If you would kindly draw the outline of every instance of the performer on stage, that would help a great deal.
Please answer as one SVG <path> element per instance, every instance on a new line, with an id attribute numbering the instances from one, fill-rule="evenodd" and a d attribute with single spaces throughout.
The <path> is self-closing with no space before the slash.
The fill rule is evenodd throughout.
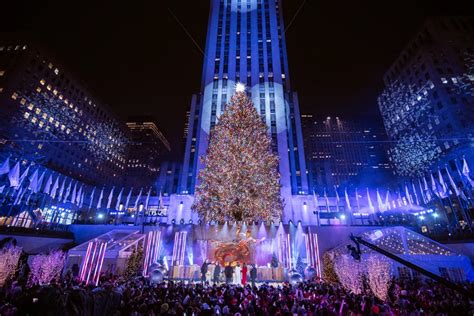
<path id="1" fill-rule="evenodd" d="M 230 284 L 232 281 L 233 272 L 233 268 L 230 265 L 230 263 L 227 263 L 225 268 L 224 271 L 226 282 L 226 284 Z"/>
<path id="2" fill-rule="evenodd" d="M 208 271 L 208 265 L 207 260 L 204 260 L 204 261 L 201 267 L 201 279 L 203 284 L 205 283 L 206 279 L 206 274 Z"/>
<path id="3" fill-rule="evenodd" d="M 257 269 L 255 264 L 253 264 L 252 269 L 250 271 L 250 280 L 251 278 L 252 287 L 255 287 L 255 283 L 257 276 Z"/>
<path id="4" fill-rule="evenodd" d="M 243 263 L 242 272 L 242 278 L 241 282 L 243 286 L 245 286 L 247 282 L 247 273 L 248 269 L 246 263 Z"/>
<path id="5" fill-rule="evenodd" d="M 221 270 L 221 268 L 218 261 L 216 261 L 215 264 L 214 272 L 213 276 L 213 280 L 214 284 L 217 284 L 219 281 Z"/>
<path id="6" fill-rule="evenodd" d="M 242 273 L 241 272 L 241 268 L 238 262 L 236 268 L 235 266 L 233 282 L 235 284 L 241 284 Z"/>

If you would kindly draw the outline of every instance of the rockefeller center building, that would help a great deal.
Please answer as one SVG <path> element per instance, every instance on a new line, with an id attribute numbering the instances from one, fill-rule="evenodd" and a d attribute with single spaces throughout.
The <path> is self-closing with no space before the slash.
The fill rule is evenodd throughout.
<path id="1" fill-rule="evenodd" d="M 22 43 L 8 44 L 0 43 L 0 119 L 2 123 L 0 127 L 0 138 L 8 141 L 0 148 L 1 156 L 8 156 L 41 165 L 88 184 L 105 184 L 112 185 L 122 183 L 127 163 L 126 159 L 128 138 L 124 123 L 119 120 L 67 71 L 41 50 Z"/>
<path id="2" fill-rule="evenodd" d="M 401 53 L 384 75 L 385 88 L 378 100 L 379 106 L 388 136 L 392 142 L 390 150 L 390 159 L 399 175 L 407 177 L 417 177 L 430 170 L 434 171 L 439 167 L 443 168 L 447 163 L 453 172 L 460 167 L 460 160 L 464 155 L 470 164 L 474 163 L 474 23 L 473 17 L 437 17 L 428 19 Z"/>
<path id="3" fill-rule="evenodd" d="M 325 188 L 331 196 L 335 186 L 345 188 L 386 186 L 392 177 L 392 170 L 387 157 L 387 149 L 386 136 L 382 126 L 367 123 L 367 120 L 344 119 L 339 117 L 323 117 L 304 113 L 301 117 L 310 188 L 318 193 Z"/>
<path id="4" fill-rule="evenodd" d="M 269 0 L 211 0 L 209 20 L 203 70 L 201 91 L 192 98 L 182 175 L 179 184 L 178 194 L 193 194 L 199 171 L 202 167 L 199 157 L 204 155 L 208 146 L 209 134 L 235 91 L 235 85 L 239 82 L 243 83 L 257 110 L 267 124 L 272 138 L 272 148 L 280 157 L 279 166 L 282 198 L 286 200 L 285 213 L 290 209 L 292 196 L 308 194 L 308 186 L 297 94 L 291 90 L 284 32 L 281 1 Z"/>
<path id="5" fill-rule="evenodd" d="M 160 170 L 160 166 L 166 156 L 171 150 L 170 144 L 156 125 L 153 118 L 149 117 L 131 117 L 126 124 L 129 130 L 131 141 L 129 147 L 129 154 L 127 160 L 127 184 L 136 187 L 140 187 L 152 185 L 158 177 Z"/>

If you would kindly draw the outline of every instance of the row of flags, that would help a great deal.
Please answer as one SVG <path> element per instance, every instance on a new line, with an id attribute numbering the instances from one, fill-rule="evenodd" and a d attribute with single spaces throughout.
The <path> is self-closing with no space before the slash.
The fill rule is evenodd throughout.
<path id="1" fill-rule="evenodd" d="M 377 187 L 376 192 L 376 203 L 372 203 L 372 198 L 368 188 L 366 188 L 366 197 L 360 195 L 357 187 L 355 191 L 356 206 L 352 205 L 347 189 L 344 189 L 344 193 L 345 205 L 350 212 L 354 206 L 357 210 L 361 209 L 359 202 L 365 200 L 368 209 L 375 213 L 376 209 L 381 212 L 405 206 L 425 205 L 438 198 L 440 199 L 449 198 L 450 195 L 454 195 L 467 202 L 473 203 L 471 192 L 474 187 L 474 181 L 470 176 L 470 170 L 466 160 L 462 158 L 462 169 L 457 168 L 458 175 L 461 181 L 462 185 L 458 185 L 454 179 L 455 179 L 447 167 L 438 170 L 435 174 L 429 173 L 428 178 L 425 176 L 410 181 L 404 185 L 404 190 L 401 188 L 392 192 L 388 188 L 383 196 Z M 334 189 L 336 198 L 336 206 L 338 212 L 341 198 L 340 200 L 338 189 L 335 185 Z M 329 199 L 325 188 L 323 194 L 328 210 L 329 208 Z M 316 208 L 319 208 L 319 203 L 317 193 L 313 192 Z"/>
<path id="2" fill-rule="evenodd" d="M 88 196 L 89 202 L 88 207 L 100 209 L 104 207 L 108 210 L 114 209 L 118 211 L 126 193 L 125 203 L 123 204 L 125 211 L 133 203 L 133 208 L 138 210 L 139 203 L 144 195 L 144 191 L 142 187 L 133 202 L 132 197 L 134 192 L 133 188 L 128 189 L 128 195 L 123 187 L 119 192 L 114 186 L 108 192 L 108 196 L 105 188 L 98 189 L 94 187 L 91 188 L 73 179 L 51 172 L 47 175 L 48 171 L 39 167 L 30 175 L 30 165 L 21 173 L 20 162 L 17 162 L 11 169 L 8 157 L 0 166 L 0 176 L 4 175 L 8 175 L 8 180 L 6 184 L 0 186 L 0 194 L 9 189 L 10 191 L 6 193 L 12 196 L 14 201 L 14 205 L 20 204 L 26 194 L 28 194 L 28 201 L 32 194 L 37 193 L 41 193 L 60 203 L 70 203 L 80 208 L 84 207 L 84 201 Z M 144 210 L 148 209 L 152 188 L 150 187 L 146 195 Z M 162 203 L 161 192 L 160 194 L 160 203 Z"/>

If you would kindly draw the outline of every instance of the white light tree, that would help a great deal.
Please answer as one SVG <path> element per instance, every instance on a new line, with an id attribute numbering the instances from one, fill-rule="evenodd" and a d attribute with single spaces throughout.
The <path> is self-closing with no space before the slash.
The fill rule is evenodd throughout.
<path id="1" fill-rule="evenodd" d="M 0 250 L 0 285 L 3 285 L 8 278 L 13 277 L 16 272 L 18 268 L 18 264 L 22 251 L 21 247 L 13 246 L 8 246 Z"/>
<path id="2" fill-rule="evenodd" d="M 385 258 L 379 255 L 370 255 L 367 259 L 367 277 L 370 289 L 376 297 L 383 301 L 387 301 L 391 278 L 391 262 Z"/>
<path id="3" fill-rule="evenodd" d="M 64 266 L 65 260 L 65 253 L 59 250 L 57 250 L 45 255 L 38 255 L 33 257 L 30 267 L 31 271 L 29 280 L 28 282 L 30 286 L 37 284 L 41 285 L 45 285 L 50 284 L 53 279 L 59 276 Z"/>
<path id="4" fill-rule="evenodd" d="M 355 294 L 361 294 L 363 289 L 363 283 L 362 279 L 364 274 L 364 266 L 360 262 L 356 261 L 348 255 L 341 255 L 335 259 L 335 270 L 341 284 L 346 290 L 350 291 Z"/>

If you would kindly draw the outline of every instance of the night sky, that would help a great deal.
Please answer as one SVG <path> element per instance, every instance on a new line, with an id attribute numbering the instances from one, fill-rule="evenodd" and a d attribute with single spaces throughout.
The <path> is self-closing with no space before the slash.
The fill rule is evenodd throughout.
<path id="1" fill-rule="evenodd" d="M 199 92 L 200 87 L 203 56 L 173 16 L 177 17 L 200 47 L 204 49 L 209 7 L 208 0 L 164 1 L 123 1 L 123 6 L 117 1 L 26 1 L 16 0 L 3 3 L 0 21 L 2 36 L 32 38 L 48 49 L 60 63 L 84 82 L 97 98 L 117 112 L 124 120 L 131 115 L 151 114 L 156 117 L 159 127 L 173 144 L 176 154 L 180 151 L 185 115 L 193 93 Z M 325 115 L 358 116 L 378 116 L 376 98 L 382 88 L 382 75 L 421 24 L 427 15 L 455 15 L 469 12 L 467 6 L 453 1 L 353 1 L 285 0 L 284 5 L 285 23 L 293 22 L 286 34 L 292 87 L 299 92 L 301 112 Z M 303 3 L 302 10 L 294 16 Z"/>

